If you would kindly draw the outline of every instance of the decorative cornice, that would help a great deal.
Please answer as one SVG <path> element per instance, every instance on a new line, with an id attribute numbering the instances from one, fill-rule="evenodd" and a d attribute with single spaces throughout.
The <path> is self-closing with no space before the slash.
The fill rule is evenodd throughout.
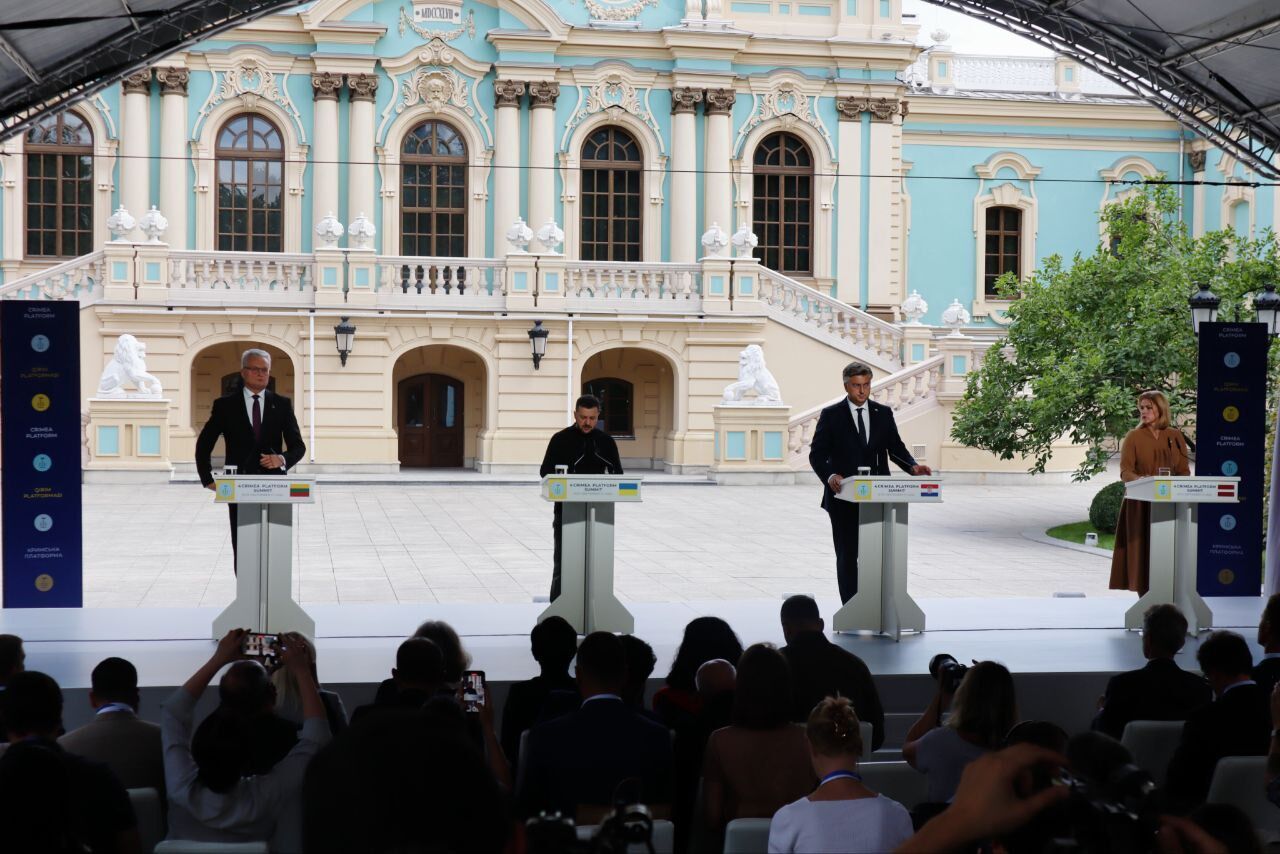
<path id="1" fill-rule="evenodd" d="M 378 77 L 373 74 L 349 74 L 347 78 L 347 83 L 350 94 L 350 98 L 353 102 L 360 101 L 366 101 L 375 102 L 378 85 Z"/>
<path id="2" fill-rule="evenodd" d="M 697 88 L 689 87 L 676 87 L 671 90 L 672 104 L 672 114 L 687 113 L 696 113 L 696 104 L 703 100 L 703 91 Z"/>
<path id="3" fill-rule="evenodd" d="M 311 75 L 311 80 L 313 88 L 313 97 L 314 101 L 329 100 L 336 101 L 343 82 L 342 75 L 329 72 L 316 72 Z"/>
<path id="4" fill-rule="evenodd" d="M 556 100 L 560 93 L 560 87 L 558 82 L 535 81 L 528 84 L 528 88 L 532 109 L 543 108 L 554 108 Z"/>
<path id="5" fill-rule="evenodd" d="M 909 109 L 906 101 L 889 98 L 851 97 L 838 97 L 835 102 L 837 112 L 840 121 L 860 121 L 862 113 L 871 113 L 872 121 L 890 122 L 896 114 L 905 118 Z"/>
<path id="6" fill-rule="evenodd" d="M 1204 150 L 1193 150 L 1189 152 L 1189 160 L 1192 172 L 1203 172 L 1206 166 L 1207 152 Z"/>
<path id="7" fill-rule="evenodd" d="M 188 68 L 172 66 L 168 67 L 162 66 L 155 69 L 156 79 L 161 83 L 161 95 L 187 95 L 190 73 Z"/>
<path id="8" fill-rule="evenodd" d="M 736 90 L 719 88 L 706 90 L 705 94 L 706 110 L 706 115 L 730 115 L 736 99 Z"/>
<path id="9" fill-rule="evenodd" d="M 148 68 L 133 73 L 122 79 L 122 89 L 124 94 L 149 94 L 152 75 L 152 71 Z"/>
<path id="10" fill-rule="evenodd" d="M 494 81 L 495 108 L 514 107 L 519 108 L 521 98 L 526 88 L 524 81 L 510 80 L 498 80 Z"/>

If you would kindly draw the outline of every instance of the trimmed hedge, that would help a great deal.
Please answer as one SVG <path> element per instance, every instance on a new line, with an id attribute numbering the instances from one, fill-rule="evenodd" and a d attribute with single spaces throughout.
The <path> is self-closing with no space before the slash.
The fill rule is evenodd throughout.
<path id="1" fill-rule="evenodd" d="M 1124 500 L 1125 490 L 1123 482 L 1116 482 L 1106 486 L 1097 493 L 1091 503 L 1089 511 L 1089 521 L 1097 531 L 1111 533 L 1115 532 L 1121 508 Z"/>

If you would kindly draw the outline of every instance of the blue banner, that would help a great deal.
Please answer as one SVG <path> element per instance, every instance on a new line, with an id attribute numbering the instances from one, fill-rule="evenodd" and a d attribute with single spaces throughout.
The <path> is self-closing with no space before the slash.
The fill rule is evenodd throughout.
<path id="1" fill-rule="evenodd" d="M 1263 323 L 1213 323 L 1200 325 L 1199 344 L 1196 474 L 1203 476 L 1240 476 L 1239 504 L 1200 504 L 1198 514 L 1197 592 L 1205 596 L 1259 596 L 1262 576 L 1264 468 L 1266 417 L 1266 380 L 1269 339 Z"/>
<path id="2" fill-rule="evenodd" d="M 2 502 L 3 607 L 82 607 L 82 534 L 79 303 L 75 301 L 0 301 L 0 411 L 4 414 L 0 441 L 3 464 L 0 498 Z"/>

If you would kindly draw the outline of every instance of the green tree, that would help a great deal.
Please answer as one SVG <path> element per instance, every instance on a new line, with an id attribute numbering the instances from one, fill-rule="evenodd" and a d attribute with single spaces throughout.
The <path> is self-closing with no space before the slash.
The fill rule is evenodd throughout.
<path id="1" fill-rule="evenodd" d="M 1161 389 L 1169 399 L 1175 423 L 1193 437 L 1198 352 L 1186 302 L 1198 283 L 1206 281 L 1222 300 L 1219 319 L 1251 318 L 1248 296 L 1266 281 L 1280 281 L 1280 266 L 1274 234 L 1253 241 L 1226 229 L 1194 239 L 1178 216 L 1178 199 L 1171 186 L 1155 183 L 1121 204 L 1109 206 L 1101 215 L 1110 239 L 1090 255 L 1079 253 L 1067 264 L 1061 256 L 1049 256 L 1029 280 L 1021 283 L 1008 276 L 999 283 L 1006 292 L 1020 297 L 1010 306 L 1007 338 L 991 349 L 981 367 L 969 376 L 965 396 L 956 407 L 952 435 L 957 441 L 995 453 L 1001 460 L 1026 455 L 1034 472 L 1044 472 L 1053 444 L 1063 437 L 1089 450 L 1073 477 L 1082 481 L 1104 470 L 1121 437 L 1136 424 L 1136 394 L 1145 389 Z"/>

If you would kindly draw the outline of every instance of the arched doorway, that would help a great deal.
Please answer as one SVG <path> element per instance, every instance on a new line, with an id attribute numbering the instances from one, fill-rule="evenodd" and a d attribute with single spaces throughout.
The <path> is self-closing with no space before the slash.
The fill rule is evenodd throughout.
<path id="1" fill-rule="evenodd" d="M 674 436 L 675 414 L 675 374 L 672 366 L 666 358 L 653 351 L 632 347 L 616 347 L 594 354 L 583 364 L 580 392 L 593 394 L 602 401 L 601 427 L 615 439 L 625 469 L 664 469 L 675 454 L 670 444 Z"/>
<path id="2" fill-rule="evenodd" d="M 487 373 L 482 357 L 467 349 L 451 345 L 427 345 L 407 351 L 396 360 L 392 375 L 393 423 L 397 432 L 399 461 L 402 468 L 473 468 L 481 448 L 479 438 L 485 428 Z"/>
<path id="3" fill-rule="evenodd" d="M 269 389 L 286 397 L 295 398 L 295 371 L 291 358 L 278 348 L 261 342 L 236 340 L 213 345 L 201 351 L 192 361 L 191 374 L 191 427 L 198 432 L 208 419 L 215 399 L 238 388 L 241 355 L 245 350 L 253 348 L 265 350 L 272 356 Z M 300 401 L 293 399 L 294 413 L 301 423 L 304 419 Z"/>

